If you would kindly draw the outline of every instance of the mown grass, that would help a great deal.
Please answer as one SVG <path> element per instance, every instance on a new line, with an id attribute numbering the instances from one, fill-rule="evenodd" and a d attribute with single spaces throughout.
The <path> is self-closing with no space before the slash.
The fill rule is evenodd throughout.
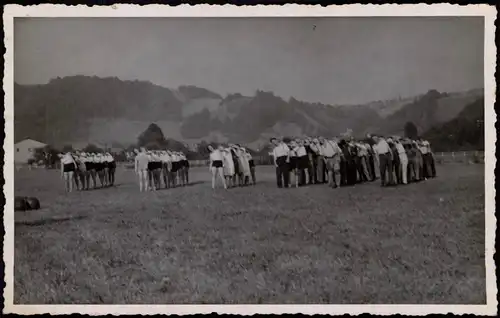
<path id="1" fill-rule="evenodd" d="M 325 186 L 314 186 L 296 189 L 277 189 L 271 167 L 258 167 L 259 185 L 252 187 L 211 191 L 207 168 L 192 169 L 191 177 L 196 184 L 188 187 L 140 194 L 132 171 L 117 171 L 118 187 L 65 195 L 57 172 L 41 170 L 16 172 L 15 181 L 16 195 L 38 196 L 41 201 L 43 210 L 15 213 L 15 304 L 88 304 L 95 303 L 118 304 L 221 303 L 333 303 L 484 304 L 486 300 L 484 253 L 484 165 L 444 165 L 438 167 L 439 178 L 403 187 L 381 188 L 377 182 L 348 188 L 330 189 Z"/>

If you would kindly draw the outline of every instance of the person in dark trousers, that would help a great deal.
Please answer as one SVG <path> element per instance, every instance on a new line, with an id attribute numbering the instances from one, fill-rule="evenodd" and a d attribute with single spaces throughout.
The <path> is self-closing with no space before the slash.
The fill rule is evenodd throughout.
<path id="1" fill-rule="evenodd" d="M 350 155 L 346 141 L 343 139 L 341 139 L 338 144 L 340 148 L 342 151 L 343 155 L 341 158 L 340 166 L 341 180 L 340 185 L 343 186 L 347 186 L 348 184 L 348 166 L 347 168 L 349 157 L 350 159 Z"/>
<path id="2" fill-rule="evenodd" d="M 308 184 L 315 184 L 317 180 L 316 172 L 317 168 L 317 155 L 315 151 L 311 148 L 311 144 L 312 142 L 311 138 L 307 137 L 304 142 L 304 145 L 307 153 L 308 159 L 307 172 L 308 170 Z"/>
<path id="3" fill-rule="evenodd" d="M 274 146 L 273 153 L 274 163 L 276 168 L 276 172 L 277 184 L 278 188 L 289 188 L 289 160 L 290 150 L 284 141 L 279 141 L 275 138 L 271 138 L 271 142 Z"/>
<path id="4" fill-rule="evenodd" d="M 396 184 L 402 184 L 402 177 L 400 173 L 399 174 L 400 168 L 400 161 L 397 148 L 395 143 L 393 139 L 388 137 L 387 142 L 389 144 L 390 150 L 392 154 L 391 156 L 392 158 L 392 167 L 391 174 L 396 177 Z"/>
<path id="5" fill-rule="evenodd" d="M 394 185 L 393 176 L 392 169 L 393 171 L 392 164 L 392 153 L 388 144 L 386 140 L 379 136 L 374 136 L 374 141 L 376 142 L 375 149 L 376 152 L 379 157 L 380 170 L 381 182 L 381 186 Z M 388 183 L 386 183 L 386 177 L 388 174 Z"/>

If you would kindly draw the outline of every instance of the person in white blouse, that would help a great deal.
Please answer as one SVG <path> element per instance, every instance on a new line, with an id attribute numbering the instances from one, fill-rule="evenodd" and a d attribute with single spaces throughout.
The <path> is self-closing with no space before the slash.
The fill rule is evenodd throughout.
<path id="1" fill-rule="evenodd" d="M 225 148 L 222 150 L 223 162 L 223 171 L 226 182 L 227 187 L 229 188 L 234 186 L 233 182 L 233 178 L 235 173 L 235 168 L 233 160 L 233 157 L 231 153 L 231 149 L 229 148 Z"/>
<path id="2" fill-rule="evenodd" d="M 74 174 L 77 169 L 77 165 L 70 151 L 60 155 L 61 169 L 61 177 L 64 178 L 65 184 L 65 188 L 66 192 L 72 192 L 73 188 L 74 176 Z"/>
<path id="3" fill-rule="evenodd" d="M 217 149 L 210 145 L 207 147 L 210 152 L 209 159 L 209 170 L 212 175 L 212 189 L 215 189 L 217 176 L 219 176 L 222 182 L 225 189 L 227 189 L 227 187 L 224 176 L 223 165 L 224 160 L 222 152 L 223 147 L 219 146 Z"/>
<path id="4" fill-rule="evenodd" d="M 289 147 L 282 141 L 278 141 L 275 137 L 270 140 L 274 147 L 273 150 L 273 156 L 274 164 L 276 168 L 276 173 L 277 183 L 278 189 L 283 187 L 288 188 L 289 184 L 289 169 L 290 151 Z"/>

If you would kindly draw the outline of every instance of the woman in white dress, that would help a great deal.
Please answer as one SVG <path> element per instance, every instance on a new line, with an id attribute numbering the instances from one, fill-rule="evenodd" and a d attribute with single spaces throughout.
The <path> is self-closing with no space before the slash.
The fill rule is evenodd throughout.
<path id="1" fill-rule="evenodd" d="M 222 150 L 223 160 L 223 166 L 224 176 L 226 180 L 227 187 L 231 187 L 232 182 L 234 174 L 235 174 L 235 169 L 233 159 L 231 152 L 229 148 L 226 148 Z"/>
<path id="2" fill-rule="evenodd" d="M 207 147 L 210 152 L 210 159 L 209 170 L 211 171 L 212 177 L 212 189 L 215 189 L 216 177 L 219 176 L 222 182 L 225 189 L 227 189 L 227 186 L 224 178 L 223 163 L 223 157 L 222 150 L 221 152 L 222 146 L 217 149 L 216 149 L 210 145 Z"/>

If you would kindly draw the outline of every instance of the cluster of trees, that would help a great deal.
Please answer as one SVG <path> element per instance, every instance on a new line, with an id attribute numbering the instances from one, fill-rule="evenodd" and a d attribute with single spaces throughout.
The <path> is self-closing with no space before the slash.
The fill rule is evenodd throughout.
<path id="1" fill-rule="evenodd" d="M 441 125 L 433 127 L 423 133 L 421 137 L 427 140 L 431 143 L 433 150 L 442 152 L 453 151 L 465 151 L 484 150 L 484 98 L 481 98 L 468 105 L 461 111 L 457 117 Z M 407 122 L 404 127 L 405 136 L 409 138 L 415 139 L 420 137 L 416 125 L 412 122 Z"/>

